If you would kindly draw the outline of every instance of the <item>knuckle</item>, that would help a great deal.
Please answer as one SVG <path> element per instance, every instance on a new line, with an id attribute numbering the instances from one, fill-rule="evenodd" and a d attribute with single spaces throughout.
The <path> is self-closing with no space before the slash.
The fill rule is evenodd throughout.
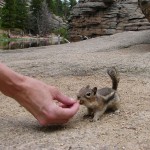
<path id="1" fill-rule="evenodd" d="M 58 88 L 54 86 L 51 86 L 50 89 L 51 93 L 53 96 L 54 97 L 58 96 L 60 93 Z"/>

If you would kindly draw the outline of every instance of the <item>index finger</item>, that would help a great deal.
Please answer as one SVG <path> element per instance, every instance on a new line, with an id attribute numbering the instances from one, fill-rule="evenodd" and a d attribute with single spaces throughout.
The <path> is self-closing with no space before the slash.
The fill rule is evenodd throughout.
<path id="1" fill-rule="evenodd" d="M 71 106 L 66 108 L 65 106 L 65 108 L 61 107 L 58 107 L 58 111 L 57 115 L 59 115 L 60 119 L 69 119 L 74 116 L 77 112 L 79 108 L 79 103 L 77 102 L 72 105 L 69 105 Z"/>

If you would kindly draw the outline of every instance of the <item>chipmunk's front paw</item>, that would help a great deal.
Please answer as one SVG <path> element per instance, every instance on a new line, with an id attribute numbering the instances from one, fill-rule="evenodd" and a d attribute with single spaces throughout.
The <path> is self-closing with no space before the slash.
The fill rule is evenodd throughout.
<path id="1" fill-rule="evenodd" d="M 100 118 L 94 117 L 92 120 L 92 122 L 97 122 L 99 119 Z"/>
<path id="2" fill-rule="evenodd" d="M 87 114 L 83 116 L 84 119 L 88 118 L 92 118 L 93 116 L 91 114 Z"/>
<path id="3" fill-rule="evenodd" d="M 119 115 L 120 114 L 120 110 L 116 110 L 114 113 L 114 114 Z"/>

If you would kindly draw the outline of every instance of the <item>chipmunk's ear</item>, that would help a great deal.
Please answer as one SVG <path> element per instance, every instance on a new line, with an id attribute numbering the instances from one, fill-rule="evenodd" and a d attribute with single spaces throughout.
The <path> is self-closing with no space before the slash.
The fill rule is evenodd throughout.
<path id="1" fill-rule="evenodd" d="M 94 92 L 94 96 L 95 95 L 97 91 L 97 87 L 95 87 L 91 90 Z"/>
<path id="2" fill-rule="evenodd" d="M 90 87 L 90 85 L 87 85 L 86 88 L 89 89 Z"/>

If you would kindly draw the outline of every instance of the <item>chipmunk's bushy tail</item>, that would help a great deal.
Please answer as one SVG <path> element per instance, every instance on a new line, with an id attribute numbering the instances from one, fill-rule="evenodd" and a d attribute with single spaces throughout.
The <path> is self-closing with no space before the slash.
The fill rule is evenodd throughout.
<path id="1" fill-rule="evenodd" d="M 110 77 L 112 81 L 112 89 L 117 90 L 120 79 L 120 75 L 116 68 L 114 67 L 110 67 L 112 68 L 109 68 L 108 67 L 107 72 Z"/>

